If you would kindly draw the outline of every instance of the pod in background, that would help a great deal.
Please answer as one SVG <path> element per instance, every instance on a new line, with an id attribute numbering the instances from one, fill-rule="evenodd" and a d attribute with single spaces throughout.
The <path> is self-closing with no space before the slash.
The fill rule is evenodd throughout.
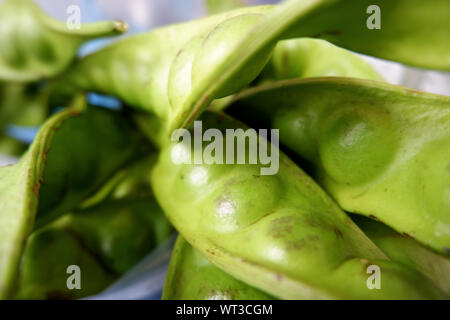
<path id="1" fill-rule="evenodd" d="M 5 80 L 19 82 L 29 82 L 52 77 L 64 70 L 75 57 L 77 48 L 86 41 L 99 37 L 115 35 L 126 31 L 127 25 L 120 21 L 109 21 L 86 24 L 81 24 L 70 29 L 66 22 L 55 20 L 46 15 L 30 0 L 5 0 L 0 6 L 0 80 Z"/>
<path id="2" fill-rule="evenodd" d="M 0 168 L 0 247 L 0 298 L 8 296 L 16 278 L 17 269 L 25 241 L 35 226 L 39 227 L 78 207 L 80 203 L 103 185 L 112 174 L 129 162 L 146 152 L 147 148 L 143 138 L 132 126 L 129 120 L 120 113 L 94 108 L 85 108 L 84 100 L 78 100 L 75 105 L 54 115 L 43 125 L 33 143 L 17 164 Z"/>
<path id="3" fill-rule="evenodd" d="M 371 4 L 369 0 L 291 0 L 279 5 L 242 8 L 190 22 L 160 28 L 145 34 L 137 35 L 111 45 L 80 60 L 57 83 L 55 100 L 60 95 L 70 95 L 79 91 L 96 91 L 117 96 L 133 107 L 146 111 L 153 119 L 147 123 L 157 141 L 167 140 L 173 130 L 180 127 L 187 127 L 214 100 L 234 93 L 247 85 L 257 77 L 269 59 L 275 45 L 280 40 L 304 37 L 323 38 L 348 49 L 417 66 L 450 70 L 450 50 L 447 39 L 450 27 L 449 5 L 447 0 L 435 0 L 427 2 L 416 0 L 378 1 L 384 13 L 382 30 L 365 29 L 366 9 Z M 404 27 L 405 22 L 413 28 L 421 27 L 419 32 L 412 32 Z M 395 16 L 387 13 L 395 11 Z"/>

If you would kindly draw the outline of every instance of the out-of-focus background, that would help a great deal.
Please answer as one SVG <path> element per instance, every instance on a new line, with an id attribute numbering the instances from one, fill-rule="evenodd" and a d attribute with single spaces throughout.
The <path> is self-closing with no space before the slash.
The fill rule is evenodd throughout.
<path id="1" fill-rule="evenodd" d="M 70 14 L 66 11 L 70 5 L 78 5 L 81 12 L 81 22 L 91 22 L 103 20 L 119 19 L 129 23 L 129 31 L 124 36 L 141 32 L 145 32 L 163 25 L 195 19 L 206 15 L 206 8 L 204 0 L 34 0 L 45 12 L 57 19 L 66 20 Z M 115 284 L 103 293 L 93 298 L 120 299 L 159 299 L 163 285 L 173 239 L 171 239 L 150 255 Z M 364 56 L 384 78 L 388 82 L 426 91 L 450 96 L 450 73 L 439 72 L 406 67 L 399 64 Z M 118 41 L 114 39 L 100 39 L 86 44 L 80 50 L 79 55 L 83 56 L 99 49 L 111 41 Z M 242 2 L 248 5 L 271 4 L 279 2 L 281 0 L 228 0 Z M 18 160 L 0 154 L 0 166 L 13 163 Z M 25 131 L 21 135 L 31 135 L 28 140 L 32 139 L 32 133 Z"/>

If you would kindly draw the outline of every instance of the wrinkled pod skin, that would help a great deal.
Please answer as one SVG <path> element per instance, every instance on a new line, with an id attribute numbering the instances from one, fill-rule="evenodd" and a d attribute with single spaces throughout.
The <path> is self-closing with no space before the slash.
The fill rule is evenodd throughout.
<path id="1" fill-rule="evenodd" d="M 395 299 L 442 298 L 442 294 L 431 282 L 421 275 L 389 260 L 360 230 L 351 220 L 327 195 L 322 189 L 286 156 L 280 152 L 279 171 L 274 175 L 260 175 L 261 165 L 177 164 L 191 148 L 190 144 L 182 142 L 164 147 L 152 174 L 152 184 L 157 199 L 171 222 L 185 239 L 211 262 L 226 272 L 244 282 L 278 298 L 293 299 Z M 217 128 L 223 132 L 225 128 L 246 128 L 242 124 L 223 115 L 207 112 L 202 116 L 203 128 Z M 377 265 L 382 269 L 381 284 L 382 290 L 369 290 L 366 284 L 368 279 L 367 268 L 371 265 Z"/>
<path id="2" fill-rule="evenodd" d="M 77 48 L 84 42 L 97 37 L 102 37 L 122 33 L 127 29 L 127 25 L 120 21 L 108 21 L 81 25 L 70 30 L 65 21 L 57 21 L 45 15 L 32 0 L 6 0 L 0 6 L 0 80 L 27 82 L 33 81 L 54 76 L 64 70 L 75 57 Z"/>
<path id="3" fill-rule="evenodd" d="M 182 236 L 178 236 L 175 246 L 173 250 L 162 296 L 162 300 L 261 300 L 274 299 L 273 297 L 234 278 L 212 264 L 197 250 L 190 245 Z"/>
<path id="4" fill-rule="evenodd" d="M 391 260 L 405 265 L 420 272 L 433 281 L 435 285 L 442 289 L 450 297 L 450 260 L 430 250 L 411 238 L 402 235 L 383 224 L 372 219 L 357 215 L 352 215 L 352 218 L 364 232 Z"/>
<path id="5" fill-rule="evenodd" d="M 345 211 L 373 217 L 390 226 L 400 233 L 411 237 L 448 257 L 450 248 L 450 98 L 377 82 L 344 78 L 318 78 L 281 82 L 245 92 L 241 96 L 227 112 L 255 127 L 280 128 L 280 143 L 295 152 L 313 166 L 313 175 Z"/>
<path id="6" fill-rule="evenodd" d="M 449 70 L 447 31 L 449 24 L 447 2 L 443 0 L 434 0 L 432 6 L 417 0 L 397 0 L 394 7 L 393 1 L 379 1 L 382 11 L 389 12 L 395 9 L 395 20 L 390 16 L 384 16 L 384 28 L 374 31 L 361 27 L 366 9 L 371 4 L 369 0 L 291 0 L 279 5 L 243 8 L 185 23 L 164 27 L 145 34 L 137 35 L 113 44 L 82 59 L 56 82 L 54 100 L 79 91 L 96 91 L 117 96 L 130 105 L 151 114 L 145 125 L 151 128 L 155 140 L 160 141 L 170 135 L 174 129 L 187 126 L 215 99 L 229 95 L 248 85 L 260 72 L 269 59 L 274 47 L 279 40 L 303 37 L 321 37 L 345 48 L 414 65 Z M 421 33 L 405 32 L 404 22 L 413 26 L 422 25 Z M 419 14 L 425 8 L 433 11 L 433 16 Z M 422 37 L 433 43 L 424 47 Z"/>

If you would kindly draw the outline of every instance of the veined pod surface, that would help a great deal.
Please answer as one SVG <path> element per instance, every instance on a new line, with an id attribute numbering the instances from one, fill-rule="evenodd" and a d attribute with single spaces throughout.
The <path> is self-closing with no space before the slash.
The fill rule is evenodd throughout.
<path id="1" fill-rule="evenodd" d="M 450 13 L 448 0 L 435 0 L 428 2 L 417 0 L 378 1 L 384 13 L 382 30 L 370 30 L 365 27 L 367 7 L 371 5 L 370 0 L 292 0 L 276 6 L 251 7 L 238 9 L 191 22 L 161 28 L 146 34 L 138 35 L 113 44 L 81 60 L 59 81 L 56 92 L 63 95 L 82 90 L 92 90 L 116 95 L 132 106 L 145 110 L 157 119 L 151 126 L 160 126 L 156 130 L 165 138 L 176 128 L 188 126 L 214 99 L 232 94 L 249 84 L 260 72 L 268 60 L 278 40 L 302 37 L 322 37 L 343 47 L 380 57 L 419 66 L 448 70 L 450 66 L 450 50 L 447 37 L 450 26 Z M 418 26 L 423 26 L 416 32 L 409 31 Z M 412 27 L 405 28 L 405 22 Z"/>
<path id="2" fill-rule="evenodd" d="M 123 166 L 145 152 L 142 147 L 143 137 L 135 131 L 128 120 L 122 114 L 96 108 L 85 108 L 84 101 L 78 101 L 76 107 L 66 109 L 56 114 L 44 123 L 31 146 L 17 164 L 0 168 L 0 297 L 8 297 L 15 280 L 19 262 L 27 236 L 32 232 L 34 225 L 41 226 L 77 207 L 79 203 L 96 191 L 110 176 Z"/>
<path id="3" fill-rule="evenodd" d="M 30 0 L 5 0 L 0 5 L 0 80 L 28 82 L 54 76 L 64 70 L 75 57 L 77 48 L 85 41 L 98 37 L 102 37 L 122 33 L 127 29 L 127 25 L 120 21 L 109 21 L 87 24 L 81 24 L 70 29 L 65 22 L 52 19 L 42 12 L 39 7 Z"/>
<path id="4" fill-rule="evenodd" d="M 162 299 L 167 300 L 261 300 L 274 299 L 273 297 L 234 278 L 209 262 L 201 253 L 190 245 L 182 236 L 178 236 L 175 246 L 173 250 L 163 292 Z"/>
<path id="5" fill-rule="evenodd" d="M 450 245 L 450 98 L 378 82 L 344 78 L 318 78 L 286 81 L 248 90 L 226 111 L 254 126 L 280 128 L 280 142 L 305 159 L 314 166 L 314 177 L 334 198 L 344 210 L 376 218 L 399 232 L 415 239 L 439 252 L 448 256 Z M 260 115 L 255 120 L 254 113 Z"/>
<path id="6" fill-rule="evenodd" d="M 408 266 L 422 273 L 430 279 L 439 287 L 450 296 L 450 260 L 436 253 L 421 245 L 416 241 L 400 234 L 392 229 L 381 223 L 365 217 L 355 215 L 351 217 L 364 232 L 391 260 Z"/>
<path id="7" fill-rule="evenodd" d="M 260 175 L 261 164 L 177 164 L 191 152 L 191 144 L 185 141 L 164 147 L 152 174 L 152 184 L 157 199 L 171 222 L 185 239 L 217 266 L 238 279 L 279 298 L 292 299 L 329 299 L 333 298 L 352 299 L 408 299 L 445 297 L 432 283 L 420 274 L 388 260 L 382 251 L 378 249 L 322 189 L 284 154 L 279 153 L 279 171 L 274 175 Z M 207 112 L 202 116 L 203 128 L 215 128 L 228 135 L 225 129 L 246 128 L 242 124 L 223 115 Z M 369 290 L 367 283 L 368 278 L 367 269 L 374 264 L 382 270 L 381 283 L 382 290 Z"/>

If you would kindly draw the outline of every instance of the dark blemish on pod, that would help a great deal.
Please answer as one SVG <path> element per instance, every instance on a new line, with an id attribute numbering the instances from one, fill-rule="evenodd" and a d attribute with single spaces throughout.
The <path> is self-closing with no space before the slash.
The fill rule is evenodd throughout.
<path id="1" fill-rule="evenodd" d="M 328 30 L 330 31 L 326 31 L 325 34 L 330 35 L 332 35 L 337 36 L 341 34 L 341 31 L 339 30 Z"/>
<path id="2" fill-rule="evenodd" d="M 378 222 L 378 219 L 375 215 L 371 214 L 370 213 L 369 218 L 370 218 L 374 220 L 377 220 Z"/>
<path id="3" fill-rule="evenodd" d="M 292 216 L 286 216 L 288 217 L 284 217 L 278 218 L 272 221 L 269 226 L 269 234 L 275 238 L 283 238 L 286 234 L 290 234 L 292 231 L 292 223 L 293 219 Z"/>
<path id="4" fill-rule="evenodd" d="M 340 238 L 344 238 L 343 233 L 339 229 L 335 227 L 334 230 L 335 234 Z"/>

